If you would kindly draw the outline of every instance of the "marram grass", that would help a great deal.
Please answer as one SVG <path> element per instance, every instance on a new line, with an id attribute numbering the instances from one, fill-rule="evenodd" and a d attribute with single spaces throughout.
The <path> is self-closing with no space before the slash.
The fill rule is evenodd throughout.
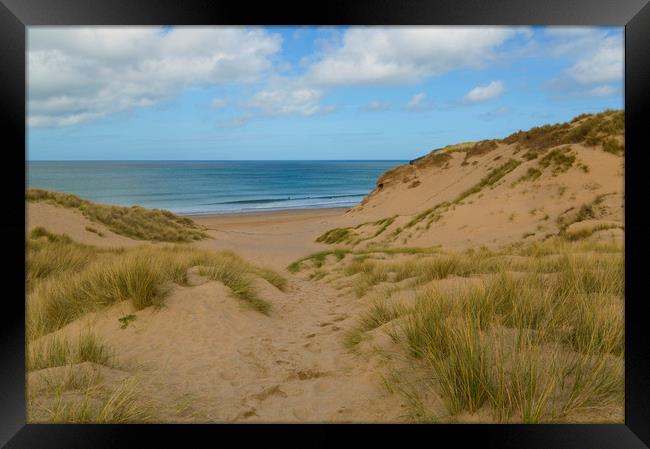
<path id="1" fill-rule="evenodd" d="M 42 237 L 45 231 L 39 231 L 27 240 L 27 277 L 28 281 L 27 322 L 28 339 L 34 339 L 57 330 L 85 314 L 121 301 L 131 301 L 136 309 L 162 305 L 165 297 L 164 283 L 171 282 L 183 285 L 187 283 L 187 269 L 198 265 L 203 273 L 229 287 L 235 296 L 259 311 L 268 313 L 271 304 L 259 297 L 253 283 L 254 277 L 260 277 L 282 290 L 287 288 L 287 280 L 270 269 L 253 266 L 229 251 L 216 252 L 181 246 L 154 246 L 140 247 L 124 250 L 104 250 L 76 243 L 67 238 L 48 233 L 50 237 L 46 239 Z"/>
<path id="2" fill-rule="evenodd" d="M 360 296 L 379 294 L 344 338 L 344 343 L 350 350 L 369 337 L 368 333 L 387 323 L 395 322 L 385 330 L 426 373 L 414 383 L 411 371 L 394 371 L 389 384 L 391 391 L 401 392 L 411 408 L 412 419 L 430 421 L 453 420 L 460 415 L 481 413 L 498 422 L 577 422 L 621 412 L 623 403 L 624 295 L 624 261 L 622 244 L 557 237 L 543 242 L 512 246 L 496 251 L 486 249 L 453 253 L 433 252 L 404 252 L 398 261 L 378 252 L 339 259 L 322 257 L 318 269 L 331 272 L 338 283 L 344 282 Z M 390 295 L 401 288 L 417 289 L 414 302 L 404 304 Z M 314 259 L 305 258 L 297 264 L 300 269 L 315 269 Z M 449 278 L 459 279 L 460 283 L 438 283 Z M 407 279 L 411 281 L 400 288 L 393 283 Z"/>
<path id="3" fill-rule="evenodd" d="M 26 354 L 27 364 L 27 370 L 29 371 L 88 362 L 105 365 L 110 364 L 112 357 L 112 353 L 96 335 L 88 331 L 84 331 L 75 339 L 60 337 L 55 335 L 35 342 L 28 342 Z"/>

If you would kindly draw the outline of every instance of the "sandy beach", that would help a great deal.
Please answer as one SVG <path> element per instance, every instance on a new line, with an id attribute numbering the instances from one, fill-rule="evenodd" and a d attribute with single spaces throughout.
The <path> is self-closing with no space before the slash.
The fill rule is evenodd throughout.
<path id="1" fill-rule="evenodd" d="M 254 262 L 275 267 L 285 267 L 294 260 L 317 251 L 327 249 L 328 245 L 315 242 L 315 238 L 327 230 L 350 221 L 345 215 L 347 208 L 334 208 L 330 209 L 313 209 L 274 211 L 251 213 L 192 216 L 193 221 L 205 227 L 209 235 L 213 236 L 215 240 L 205 240 L 194 244 L 206 248 L 216 248 L 233 250 Z"/>

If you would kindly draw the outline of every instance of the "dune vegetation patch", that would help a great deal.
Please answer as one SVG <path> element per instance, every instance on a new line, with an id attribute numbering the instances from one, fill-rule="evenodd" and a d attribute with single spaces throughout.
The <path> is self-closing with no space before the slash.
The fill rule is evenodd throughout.
<path id="1" fill-rule="evenodd" d="M 464 149 L 456 151 L 465 151 L 465 158 L 463 163 L 467 164 L 467 161 L 472 158 L 481 156 L 486 154 L 494 150 L 498 147 L 498 141 L 492 140 L 482 140 L 484 141 L 477 142 L 471 146 L 463 148 Z"/>
<path id="2" fill-rule="evenodd" d="M 452 416 L 464 411 L 475 413 L 484 406 L 488 406 L 498 421 L 531 423 L 570 420 L 572 415 L 614 405 L 622 406 L 623 392 L 623 332 L 622 261 L 615 256 L 599 262 L 589 258 L 569 260 L 565 269 L 544 277 L 533 271 L 517 278 L 504 270 L 488 278 L 480 285 L 463 288 L 452 293 L 442 290 L 432 289 L 421 295 L 400 329 L 401 339 L 412 356 L 422 361 L 443 396 L 447 411 Z"/>
<path id="3" fill-rule="evenodd" d="M 556 175 L 568 171 L 573 165 L 576 159 L 575 155 L 571 150 L 571 146 L 557 148 L 552 150 L 540 159 L 538 163 L 540 167 L 546 168 L 550 168 L 553 174 Z"/>
<path id="4" fill-rule="evenodd" d="M 127 379 L 116 385 L 106 385 L 102 374 L 104 369 L 112 370 L 114 363 L 113 352 L 102 340 L 89 330 L 84 330 L 76 338 L 54 335 L 46 336 L 35 341 L 28 341 L 26 346 L 27 390 L 27 418 L 29 422 L 50 423 L 131 423 L 150 422 L 153 418 L 151 407 L 137 396 L 137 389 L 135 378 Z"/>
<path id="5" fill-rule="evenodd" d="M 483 188 L 491 186 L 520 165 L 521 161 L 514 159 L 510 159 L 505 163 L 493 169 L 475 185 L 469 189 L 462 192 L 455 200 L 456 204 L 471 195 L 480 192 Z"/>
<path id="6" fill-rule="evenodd" d="M 395 368 L 386 380 L 389 390 L 402 394 L 410 405 L 411 418 L 417 421 L 462 421 L 477 413 L 487 420 L 524 423 L 598 421 L 598 416 L 622 420 L 623 394 L 624 312 L 624 259 L 622 243 L 575 240 L 560 236 L 543 241 L 513 244 L 498 250 L 479 249 L 460 252 L 420 251 L 348 253 L 341 259 L 324 257 L 319 269 L 328 271 L 327 282 L 334 282 L 371 301 L 344 338 L 343 344 L 354 351 L 378 329 L 388 334 L 417 368 L 417 375 L 412 369 Z M 412 291 L 412 300 L 404 302 L 401 291 Z M 315 269 L 305 259 L 300 266 L 305 270 Z"/>
<path id="7" fill-rule="evenodd" d="M 42 189 L 31 188 L 26 190 L 26 201 L 42 202 L 79 211 L 91 221 L 103 224 L 114 233 L 134 239 L 178 243 L 200 240 L 208 237 L 191 219 L 178 216 L 168 211 L 160 209 L 148 209 L 138 206 L 126 207 L 100 204 L 94 203 L 71 194 L 47 191 Z M 91 232 L 94 232 L 101 236 L 99 231 L 87 229 Z"/>
<path id="8" fill-rule="evenodd" d="M 562 233 L 562 236 L 567 239 L 573 241 L 578 240 L 585 239 L 591 236 L 597 232 L 602 230 L 619 229 L 623 229 L 622 225 L 606 223 L 602 223 L 589 227 L 588 227 L 574 231 L 566 230 Z"/>
<path id="9" fill-rule="evenodd" d="M 343 260 L 347 255 L 351 255 L 354 261 L 358 261 L 370 258 L 374 255 L 421 254 L 434 253 L 439 251 L 437 247 L 431 248 L 404 247 L 390 248 L 383 248 L 377 247 L 364 250 L 338 249 L 318 252 L 304 257 L 293 262 L 287 267 L 288 271 L 295 273 L 311 268 L 320 268 L 326 263 L 328 256 L 332 256 L 337 261 Z"/>
<path id="10" fill-rule="evenodd" d="M 445 149 L 435 150 L 430 153 L 429 154 L 411 161 L 409 164 L 415 166 L 419 168 L 423 168 L 431 166 L 436 167 L 443 167 L 452 157 L 449 151 L 441 151 Z"/>
<path id="11" fill-rule="evenodd" d="M 258 296 L 252 281 L 255 277 L 261 277 L 282 291 L 288 287 L 286 279 L 272 270 L 255 266 L 246 262 L 232 252 L 226 251 L 215 252 L 177 245 L 150 246 L 116 250 L 102 249 L 76 243 L 65 236 L 53 234 L 38 228 L 29 237 L 27 243 L 27 278 L 28 282 L 27 323 L 28 339 L 33 339 L 57 330 L 85 314 L 121 301 L 131 301 L 137 310 L 152 306 L 162 306 L 166 294 L 165 283 L 171 282 L 187 286 L 187 269 L 198 265 L 209 278 L 221 281 L 232 291 L 233 295 L 261 312 L 268 313 L 270 305 Z"/>
<path id="12" fill-rule="evenodd" d="M 332 229 L 317 237 L 316 241 L 320 243 L 335 244 L 351 244 L 355 245 L 364 241 L 372 239 L 379 236 L 395 222 L 397 215 L 393 215 L 379 220 L 362 223 L 353 227 L 339 228 Z M 369 228 L 367 235 L 363 236 L 359 232 L 365 228 Z"/>
<path id="13" fill-rule="evenodd" d="M 378 226 L 378 230 L 374 233 L 373 238 L 378 236 L 384 232 L 387 228 L 393 224 L 396 218 L 396 216 L 392 216 L 377 221 L 373 223 L 374 225 Z"/>
<path id="14" fill-rule="evenodd" d="M 77 364 L 85 362 L 90 362 L 102 365 L 109 365 L 112 358 L 111 352 L 97 336 L 89 331 L 85 331 L 76 339 L 55 336 L 28 344 L 27 357 L 27 371 Z"/>
<path id="15" fill-rule="evenodd" d="M 312 267 L 319 268 L 324 264 L 327 257 L 331 255 L 335 257 L 339 260 L 343 259 L 346 255 L 351 253 L 351 250 L 336 249 L 331 251 L 323 251 L 312 254 L 295 261 L 290 264 L 287 268 L 287 270 L 293 273 L 299 272 L 303 267 L 303 262 L 308 262 L 312 264 Z"/>
<path id="16" fill-rule="evenodd" d="M 152 405 L 138 397 L 138 382 L 134 379 L 129 379 L 114 388 L 109 388 L 102 384 L 100 375 L 90 376 L 79 374 L 71 366 L 69 371 L 64 379 L 50 384 L 45 396 L 42 391 L 35 395 L 28 392 L 27 405 L 27 420 L 32 423 L 79 424 L 115 424 L 148 423 L 155 421 Z"/>
<path id="17" fill-rule="evenodd" d="M 427 218 L 427 230 L 431 223 L 436 221 L 440 219 L 441 215 L 451 204 L 447 202 L 443 202 L 438 204 L 433 207 L 420 212 L 405 225 L 405 228 L 410 228 L 414 226 Z"/>
<path id="18" fill-rule="evenodd" d="M 508 144 L 515 144 L 520 148 L 527 148 L 534 153 L 538 153 L 560 145 L 583 143 L 588 146 L 600 146 L 606 151 L 605 147 L 606 143 L 612 136 L 623 134 L 625 129 L 624 111 L 618 110 L 611 110 L 596 114 L 583 114 L 566 123 L 535 127 L 527 131 L 518 131 L 505 138 L 500 142 Z M 616 154 L 621 154 L 617 147 Z M 620 152 L 624 151 L 621 145 Z"/>
<path id="19" fill-rule="evenodd" d="M 524 175 L 523 175 L 514 182 L 513 181 L 512 186 L 514 186 L 518 184 L 519 183 L 529 181 L 533 181 L 541 177 L 542 173 L 539 169 L 533 167 L 529 167 Z"/>
<path id="20" fill-rule="evenodd" d="M 66 273 L 77 273 L 84 270 L 91 263 L 108 255 L 121 253 L 125 250 L 119 249 L 100 248 L 75 242 L 65 235 L 51 233 L 42 227 L 37 227 L 30 232 L 26 248 L 27 278 L 27 286 L 30 291 L 36 281 Z"/>
<path id="21" fill-rule="evenodd" d="M 326 232 L 317 238 L 316 241 L 320 243 L 334 244 L 347 242 L 351 240 L 354 236 L 353 231 L 349 228 L 335 228 Z"/>

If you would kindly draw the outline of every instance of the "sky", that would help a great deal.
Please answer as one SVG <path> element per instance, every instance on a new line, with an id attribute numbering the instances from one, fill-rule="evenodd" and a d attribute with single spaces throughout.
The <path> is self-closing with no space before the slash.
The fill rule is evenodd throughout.
<path id="1" fill-rule="evenodd" d="M 623 28 L 561 27 L 270 27 L 29 27 L 28 32 L 28 131 L 27 160 L 407 160 L 449 144 L 503 137 L 515 131 L 545 124 L 566 121 L 581 113 L 623 108 Z"/>

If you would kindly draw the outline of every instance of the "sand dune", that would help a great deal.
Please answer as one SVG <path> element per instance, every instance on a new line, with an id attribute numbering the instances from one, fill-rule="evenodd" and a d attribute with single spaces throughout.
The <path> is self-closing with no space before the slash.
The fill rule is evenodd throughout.
<path id="1" fill-rule="evenodd" d="M 589 144 L 583 135 L 570 144 L 543 143 L 540 149 L 526 139 L 493 141 L 452 146 L 433 152 L 409 165 L 397 167 L 378 180 L 377 186 L 362 203 L 346 214 L 351 223 L 338 243 L 365 246 L 430 246 L 441 245 L 448 248 L 465 248 L 482 246 L 497 247 L 524 239 L 528 241 L 542 240 L 561 231 L 564 217 L 584 207 L 601 206 L 588 218 L 615 221 L 622 227 L 623 217 L 624 160 L 621 153 L 604 151 L 602 143 Z M 614 114 L 584 117 L 559 128 L 569 135 L 580 127 L 597 128 L 588 121 L 611 123 L 622 116 Z M 593 133 L 602 141 L 622 142 L 623 128 L 607 129 L 607 132 Z M 551 135 L 553 130 L 543 130 Z"/>

